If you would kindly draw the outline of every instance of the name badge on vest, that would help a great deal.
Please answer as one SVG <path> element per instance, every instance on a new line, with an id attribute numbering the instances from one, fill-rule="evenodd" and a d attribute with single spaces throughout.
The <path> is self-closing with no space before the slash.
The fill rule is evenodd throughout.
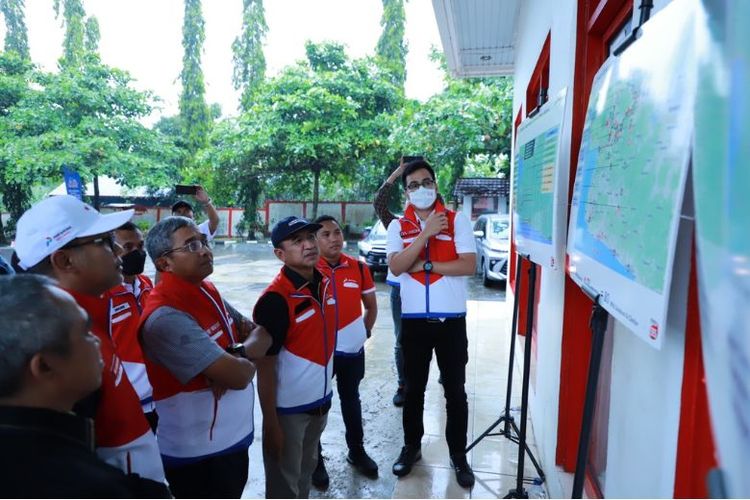
<path id="1" fill-rule="evenodd" d="M 327 303 L 329 305 L 334 305 L 336 304 L 336 300 L 332 297 L 330 298 L 328 298 Z"/>

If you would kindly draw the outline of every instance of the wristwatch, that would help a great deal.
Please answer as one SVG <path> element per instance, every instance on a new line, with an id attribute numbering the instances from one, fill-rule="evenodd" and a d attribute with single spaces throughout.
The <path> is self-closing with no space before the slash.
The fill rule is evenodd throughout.
<path id="1" fill-rule="evenodd" d="M 432 262 L 428 260 L 429 261 L 425 261 L 423 265 L 423 270 L 426 272 L 431 272 L 433 268 L 433 264 Z"/>
<path id="2" fill-rule="evenodd" d="M 245 358 L 247 357 L 246 354 L 245 347 L 243 343 L 235 343 L 228 346 L 225 350 L 228 353 L 234 356 Z"/>

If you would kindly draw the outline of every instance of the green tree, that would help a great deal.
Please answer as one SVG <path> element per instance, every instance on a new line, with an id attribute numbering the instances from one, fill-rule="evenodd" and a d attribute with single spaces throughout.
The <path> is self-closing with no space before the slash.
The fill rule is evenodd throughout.
<path id="1" fill-rule="evenodd" d="M 98 20 L 93 15 L 85 21 L 84 36 L 84 48 L 87 53 L 98 53 L 99 49 L 100 36 L 100 30 Z"/>
<path id="2" fill-rule="evenodd" d="M 54 0 L 54 7 L 56 16 L 59 17 L 62 9 L 63 25 L 65 29 L 63 44 L 63 54 L 60 60 L 61 68 L 78 67 L 83 63 L 83 59 L 85 52 L 85 11 L 83 5 L 82 0 Z"/>
<path id="3" fill-rule="evenodd" d="M 252 103 L 252 95 L 255 90 L 265 78 L 266 62 L 263 50 L 263 43 L 268 29 L 265 19 L 263 0 L 243 0 L 243 20 L 241 33 L 234 41 L 232 45 L 234 69 L 232 81 L 235 89 L 241 91 L 240 108 L 244 110 L 248 109 Z"/>
<path id="4" fill-rule="evenodd" d="M 383 12 L 380 23 L 382 27 L 382 31 L 376 46 L 376 52 L 379 61 L 392 75 L 393 83 L 403 90 L 406 77 L 406 56 L 408 48 L 404 38 L 405 32 L 405 13 L 403 0 L 382 0 L 383 6 Z"/>
<path id="5" fill-rule="evenodd" d="M 210 112 L 205 100 L 205 87 L 201 61 L 205 36 L 203 19 L 200 0 L 185 0 L 183 31 L 183 37 L 182 42 L 184 51 L 181 78 L 182 90 L 179 100 L 180 119 L 183 131 L 186 148 L 189 155 L 187 159 L 187 166 L 189 170 L 196 168 L 194 157 L 197 152 L 208 144 L 208 137 L 211 127 Z M 186 174 L 188 178 L 199 174 L 193 171 Z"/>
<path id="6" fill-rule="evenodd" d="M 131 78 L 126 72 L 103 65 L 92 54 L 80 68 L 68 68 L 55 74 L 35 71 L 28 76 L 32 85 L 0 120 L 3 131 L 0 147 L 0 162 L 7 166 L 6 178 L 27 185 L 34 185 L 46 180 L 60 179 L 61 167 L 67 166 L 77 171 L 85 181 L 100 175 L 109 175 L 129 186 L 163 186 L 175 178 L 176 174 L 173 169 L 174 147 L 164 136 L 146 128 L 139 121 L 151 112 L 151 97 L 149 93 L 136 90 L 131 87 Z"/>
<path id="7" fill-rule="evenodd" d="M 403 108 L 397 118 L 398 123 L 391 133 L 390 140 L 392 152 L 408 151 L 425 155 L 428 160 L 434 163 L 443 194 L 451 194 L 457 179 L 462 176 L 467 165 L 475 172 L 507 173 L 511 148 L 513 87 L 511 78 L 489 78 L 476 80 L 465 80 L 447 79 L 447 87 L 442 93 L 434 96 L 423 104 L 413 102 Z"/>
<path id="8" fill-rule="evenodd" d="M 25 22 L 24 4 L 24 0 L 0 0 L 0 11 L 3 15 L 5 20 L 6 31 L 4 47 L 5 51 L 14 51 L 22 58 L 29 59 L 28 34 Z"/>
<path id="9" fill-rule="evenodd" d="M 16 102 L 20 100 L 27 90 L 27 84 L 25 80 L 25 74 L 31 69 L 28 42 L 28 35 L 25 21 L 24 0 L 0 0 L 0 11 L 4 16 L 6 31 L 4 46 L 5 53 L 0 62 L 0 120 Z M 7 165 L 0 161 L 0 193 L 3 202 L 0 207 L 4 206 L 10 211 L 12 225 L 28 206 L 31 195 L 29 186 L 6 177 Z M 0 244 L 6 243 L 5 228 L 0 216 Z M 0 128 L 1 137 L 5 135 Z"/>
<path id="10" fill-rule="evenodd" d="M 254 94 L 265 78 L 266 62 L 263 50 L 263 43 L 268 29 L 265 19 L 263 0 L 243 0 L 243 18 L 242 31 L 232 44 L 234 69 L 232 79 L 234 88 L 241 91 L 240 110 L 246 111 L 251 108 Z M 251 233 L 258 229 L 255 215 L 262 192 L 261 184 L 257 177 L 252 177 L 243 183 L 246 188 L 243 195 L 238 200 L 243 206 L 246 215 L 241 224 Z M 231 185 L 232 180 L 224 178 L 225 170 L 218 170 L 215 185 L 225 187 Z M 218 189 L 219 197 L 232 198 L 231 193 L 224 189 Z"/>
<path id="11" fill-rule="evenodd" d="M 370 59 L 349 61 L 341 45 L 328 43 L 314 44 L 308 42 L 306 49 L 308 60 L 287 68 L 279 75 L 259 87 L 252 107 L 237 120 L 225 122 L 212 137 L 212 145 L 205 158 L 227 178 L 237 181 L 238 198 L 249 196 L 252 190 L 247 183 L 257 183 L 260 176 L 263 185 L 296 197 L 313 197 L 312 217 L 316 216 L 322 181 L 329 186 L 345 178 L 348 185 L 355 183 L 359 164 L 370 160 L 377 149 L 385 150 L 390 115 L 401 105 L 401 92 L 392 84 L 388 75 Z"/>

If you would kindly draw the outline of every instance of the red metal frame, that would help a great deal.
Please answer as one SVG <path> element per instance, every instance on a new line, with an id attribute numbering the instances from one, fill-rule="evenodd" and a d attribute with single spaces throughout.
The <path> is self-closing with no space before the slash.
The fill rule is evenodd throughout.
<path id="1" fill-rule="evenodd" d="M 563 316 L 563 326 L 558 423 L 558 440 L 555 461 L 567 472 L 573 472 L 575 468 L 582 416 L 588 365 L 591 347 L 588 322 L 593 304 L 566 272 L 565 285 L 565 304 Z M 619 28 L 623 21 L 632 10 L 633 0 L 582 0 L 578 2 L 576 44 L 576 66 L 574 75 L 570 173 L 569 184 L 569 202 L 572 195 L 580 146 L 588 99 L 595 74 L 606 58 L 606 42 Z M 586 488 L 587 494 L 596 497 L 598 488 Z"/>
<path id="2" fill-rule="evenodd" d="M 682 389 L 680 424 L 679 429 L 674 494 L 674 498 L 707 498 L 706 475 L 710 469 L 716 467 L 717 462 L 709 412 L 702 352 L 698 290 L 695 256 L 695 244 L 693 248 L 688 296 L 685 341 L 685 360 Z"/>

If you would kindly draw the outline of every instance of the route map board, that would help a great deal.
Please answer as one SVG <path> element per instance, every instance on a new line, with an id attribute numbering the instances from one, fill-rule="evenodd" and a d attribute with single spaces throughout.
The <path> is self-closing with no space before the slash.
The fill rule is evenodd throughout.
<path id="1" fill-rule="evenodd" d="M 519 125 L 517 134 L 513 184 L 513 219 L 515 243 L 519 253 L 528 255 L 533 262 L 555 269 L 562 263 L 564 243 L 568 172 L 562 172 L 560 166 L 560 137 L 563 121 L 566 101 L 567 89 L 563 89 L 555 98 L 544 105 L 536 116 L 527 119 Z"/>
<path id="2" fill-rule="evenodd" d="M 696 248 L 702 341 L 707 390 L 720 466 L 723 473 L 727 497 L 750 498 L 750 296 L 750 227 L 747 222 L 750 211 L 750 141 L 748 137 L 750 122 L 750 33 L 746 25 L 750 15 L 750 3 L 745 0 L 730 0 L 723 2 L 703 0 L 698 17 L 705 20 L 695 38 L 707 41 L 698 55 L 698 90 L 695 109 L 695 145 L 693 159 L 693 188 L 695 199 Z"/>
<path id="3" fill-rule="evenodd" d="M 602 307 L 655 349 L 661 347 L 665 326 L 678 228 L 689 163 L 693 126 L 693 108 L 695 93 L 695 49 L 691 40 L 695 21 L 682 0 L 675 0 L 644 25 L 641 37 L 617 57 L 611 56 L 596 75 L 592 88 L 585 121 L 573 193 L 568 241 L 569 275 L 590 294 L 599 295 Z"/>

